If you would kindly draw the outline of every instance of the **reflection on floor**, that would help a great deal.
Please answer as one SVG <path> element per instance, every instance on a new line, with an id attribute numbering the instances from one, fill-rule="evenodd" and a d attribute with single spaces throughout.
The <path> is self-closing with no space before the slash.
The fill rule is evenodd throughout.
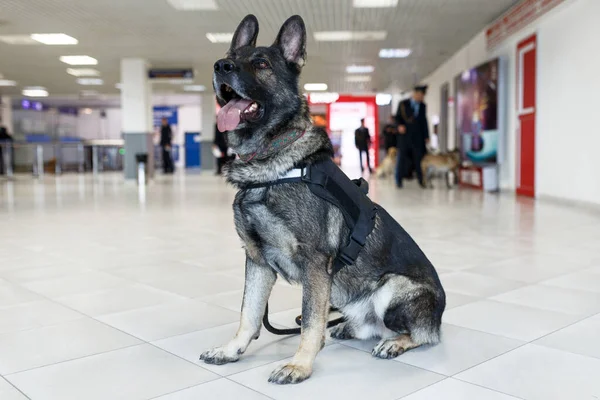
<path id="1" fill-rule="evenodd" d="M 376 360 L 369 354 L 374 342 L 329 342 L 317 359 L 313 377 L 301 385 L 284 387 L 266 383 L 271 370 L 295 353 L 298 337 L 280 338 L 264 332 L 238 363 L 217 367 L 198 362 L 199 352 L 228 340 L 236 330 L 243 285 L 244 257 L 232 224 L 231 204 L 234 193 L 221 179 L 206 175 L 158 177 L 142 196 L 134 184 L 124 184 L 120 175 L 105 174 L 98 181 L 89 176 L 66 175 L 58 179 L 48 176 L 40 183 L 25 175 L 10 183 L 0 181 L 0 399 L 222 399 L 463 399 L 591 399 L 600 397 L 600 255 L 600 214 L 575 208 L 465 190 L 419 190 L 414 185 L 398 192 L 390 181 L 372 183 L 372 197 L 385 206 L 417 240 L 438 269 L 450 300 L 444 319 L 442 344 L 412 351 L 392 361 Z M 271 299 L 272 322 L 291 327 L 300 307 L 300 290 L 280 282 Z"/>

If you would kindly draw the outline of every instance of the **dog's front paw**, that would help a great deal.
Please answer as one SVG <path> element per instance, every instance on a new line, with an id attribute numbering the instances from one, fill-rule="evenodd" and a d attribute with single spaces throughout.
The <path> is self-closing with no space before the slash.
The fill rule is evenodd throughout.
<path id="1" fill-rule="evenodd" d="M 311 369 L 305 367 L 300 365 L 290 363 L 277 368 L 272 372 L 268 382 L 279 384 L 294 384 L 299 383 L 309 378 L 312 372 Z"/>
<path id="2" fill-rule="evenodd" d="M 395 339 L 384 339 L 379 342 L 372 351 L 372 355 L 379 358 L 386 359 L 390 359 L 395 358 L 405 352 L 405 348 Z"/>
<path id="3" fill-rule="evenodd" d="M 208 364 L 221 365 L 229 363 L 239 361 L 241 351 L 228 351 L 228 349 L 224 347 L 219 347 L 206 351 L 200 355 L 200 360 L 201 360 Z"/>

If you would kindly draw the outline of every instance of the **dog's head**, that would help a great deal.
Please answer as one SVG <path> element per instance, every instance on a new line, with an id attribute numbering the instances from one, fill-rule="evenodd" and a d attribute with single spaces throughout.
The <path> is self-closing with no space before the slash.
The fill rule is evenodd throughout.
<path id="1" fill-rule="evenodd" d="M 293 118 L 301 113 L 305 100 L 298 92 L 298 82 L 301 69 L 305 62 L 306 30 L 302 18 L 294 15 L 284 23 L 273 44 L 268 47 L 255 47 L 259 29 L 258 22 L 255 16 L 249 14 L 241 22 L 236 30 L 226 57 L 216 62 L 214 66 L 213 83 L 220 109 L 217 118 L 218 129 L 223 132 L 228 131 L 229 146 L 240 153 L 255 151 L 289 123 Z"/>

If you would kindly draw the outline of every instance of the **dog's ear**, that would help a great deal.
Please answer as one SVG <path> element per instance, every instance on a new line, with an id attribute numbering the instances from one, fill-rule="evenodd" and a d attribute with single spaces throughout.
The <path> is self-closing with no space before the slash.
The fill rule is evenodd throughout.
<path id="1" fill-rule="evenodd" d="M 246 46 L 255 46 L 259 30 L 259 25 L 257 19 L 253 14 L 248 15 L 241 21 L 234 34 L 228 54 L 230 55 L 240 48 Z"/>
<path id="2" fill-rule="evenodd" d="M 287 61 L 295 64 L 299 67 L 304 66 L 306 59 L 306 28 L 303 20 L 300 16 L 296 15 L 291 17 L 283 24 L 273 45 L 281 50 L 284 57 Z"/>

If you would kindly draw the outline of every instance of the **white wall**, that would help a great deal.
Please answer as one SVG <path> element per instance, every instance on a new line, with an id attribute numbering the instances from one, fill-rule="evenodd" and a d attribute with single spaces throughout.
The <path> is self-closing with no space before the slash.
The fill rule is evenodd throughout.
<path id="1" fill-rule="evenodd" d="M 486 48 L 485 30 L 481 32 L 422 82 L 429 84 L 427 99 L 430 120 L 440 113 L 440 87 L 447 81 L 450 85 L 450 96 L 455 96 L 454 77 L 463 71 L 495 57 L 500 57 L 504 60 L 507 74 L 506 91 L 506 132 L 500 164 L 500 184 L 503 189 L 515 190 L 517 124 L 516 105 L 516 44 L 534 33 L 538 34 L 537 91 L 536 195 L 591 202 L 600 204 L 600 181 L 591 165 L 591 158 L 600 146 L 600 135 L 594 133 L 595 122 L 594 117 L 600 102 L 596 97 L 600 89 L 597 73 L 600 69 L 600 57 L 597 53 L 597 42 L 600 37 L 600 26 L 595 20 L 600 13 L 600 0 L 567 0 L 529 26 L 514 34 L 489 53 Z M 449 137 L 456 138 L 455 109 L 449 109 Z"/>
<path id="2" fill-rule="evenodd" d="M 557 14 L 544 21 L 539 30 L 538 38 L 537 133 L 536 188 L 539 195 L 600 204 L 600 180 L 597 161 L 600 147 L 600 134 L 598 126 L 598 116 L 600 108 L 600 56 L 599 52 L 600 28 L 598 21 L 600 14 L 600 0 L 577 0 Z"/>

